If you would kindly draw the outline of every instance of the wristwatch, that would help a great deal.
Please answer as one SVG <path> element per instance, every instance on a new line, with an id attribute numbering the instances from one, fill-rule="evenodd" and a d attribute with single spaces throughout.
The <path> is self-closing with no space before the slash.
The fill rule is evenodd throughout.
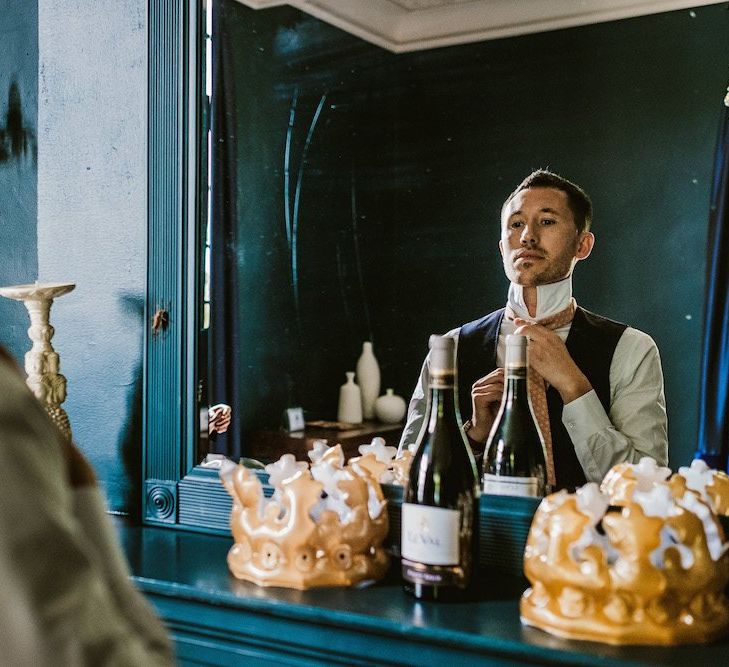
<path id="1" fill-rule="evenodd" d="M 483 448 L 488 438 L 484 441 L 480 441 L 473 438 L 469 435 L 469 431 L 472 429 L 473 425 L 472 420 L 468 419 L 463 425 L 463 431 L 466 436 L 473 447 Z"/>

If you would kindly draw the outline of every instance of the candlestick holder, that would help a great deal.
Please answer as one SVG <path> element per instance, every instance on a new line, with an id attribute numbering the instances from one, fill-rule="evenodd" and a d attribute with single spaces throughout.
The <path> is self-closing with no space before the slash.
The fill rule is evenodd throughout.
<path id="1" fill-rule="evenodd" d="M 59 355 L 52 347 L 51 340 L 55 332 L 49 321 L 50 311 L 53 300 L 72 291 L 76 285 L 72 283 L 37 283 L 0 287 L 0 296 L 23 302 L 29 314 L 31 325 L 27 332 L 32 342 L 32 347 L 25 355 L 25 370 L 27 374 L 27 385 L 42 404 L 55 424 L 66 437 L 71 439 L 71 429 L 68 416 L 61 405 L 66 400 L 66 378 L 59 373 L 60 363 Z"/>

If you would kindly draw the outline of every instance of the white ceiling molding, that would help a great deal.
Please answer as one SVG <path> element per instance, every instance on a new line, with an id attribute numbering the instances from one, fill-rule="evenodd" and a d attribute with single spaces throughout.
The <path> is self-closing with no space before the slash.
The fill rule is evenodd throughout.
<path id="1" fill-rule="evenodd" d="M 711 1 L 651 0 L 288 0 L 238 0 L 251 8 L 258 9 L 288 4 L 372 43 L 397 53 L 552 30 L 710 4 L 721 4 L 718 0 Z"/>

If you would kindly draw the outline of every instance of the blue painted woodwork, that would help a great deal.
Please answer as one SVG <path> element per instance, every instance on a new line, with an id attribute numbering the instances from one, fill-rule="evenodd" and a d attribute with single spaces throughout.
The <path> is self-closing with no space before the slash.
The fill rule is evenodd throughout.
<path id="1" fill-rule="evenodd" d="M 418 603 L 403 592 L 396 576 L 365 589 L 318 589 L 307 591 L 260 587 L 234 579 L 227 570 L 226 559 L 231 539 L 149 527 L 121 526 L 121 535 L 135 581 L 157 608 L 173 634 L 181 664 L 232 665 L 238 664 L 457 665 L 696 665 L 725 665 L 729 639 L 710 646 L 652 647 L 615 647 L 593 643 L 563 640 L 534 629 L 520 626 L 517 601 L 526 584 L 523 580 L 501 574 L 484 574 L 479 601 L 459 604 Z"/>
<path id="2" fill-rule="evenodd" d="M 0 0 L 0 129 L 0 285 L 20 284 L 34 281 L 38 274 L 37 241 L 37 161 L 36 156 L 38 65 L 38 6 L 35 0 L 20 3 L 15 0 Z M 20 363 L 31 344 L 26 334 L 30 322 L 26 310 L 21 303 L 0 298 L 0 342 Z"/>
<path id="3" fill-rule="evenodd" d="M 197 393 L 196 366 L 199 274 L 196 251 L 199 234 L 199 177 L 202 166 L 198 153 L 201 140 L 198 83 L 201 59 L 199 24 L 201 4 L 193 0 L 162 0 L 150 3 L 149 26 L 149 129 L 148 270 L 145 319 L 149 324 L 160 309 L 168 313 L 168 325 L 155 333 L 146 327 L 144 414 L 143 517 L 149 523 L 177 523 L 177 501 L 176 484 L 190 467 L 191 452 L 195 451 L 198 431 L 196 400 Z"/>

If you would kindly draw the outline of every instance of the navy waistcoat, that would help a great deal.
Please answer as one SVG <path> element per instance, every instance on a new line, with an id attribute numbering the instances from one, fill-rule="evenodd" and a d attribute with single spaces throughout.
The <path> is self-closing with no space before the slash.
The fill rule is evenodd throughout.
<path id="1" fill-rule="evenodd" d="M 566 347 L 574 361 L 590 382 L 606 412 L 609 413 L 610 401 L 610 368 L 615 348 L 627 325 L 616 322 L 577 307 L 566 343 Z M 472 414 L 471 389 L 473 383 L 496 368 L 496 353 L 499 329 L 504 315 L 504 309 L 500 309 L 480 319 L 464 325 L 459 332 L 457 365 L 458 375 L 459 408 L 464 421 Z M 551 385 L 546 392 L 550 422 L 557 488 L 573 488 L 585 483 L 586 479 L 570 438 L 562 422 L 563 402 L 558 392 Z"/>

